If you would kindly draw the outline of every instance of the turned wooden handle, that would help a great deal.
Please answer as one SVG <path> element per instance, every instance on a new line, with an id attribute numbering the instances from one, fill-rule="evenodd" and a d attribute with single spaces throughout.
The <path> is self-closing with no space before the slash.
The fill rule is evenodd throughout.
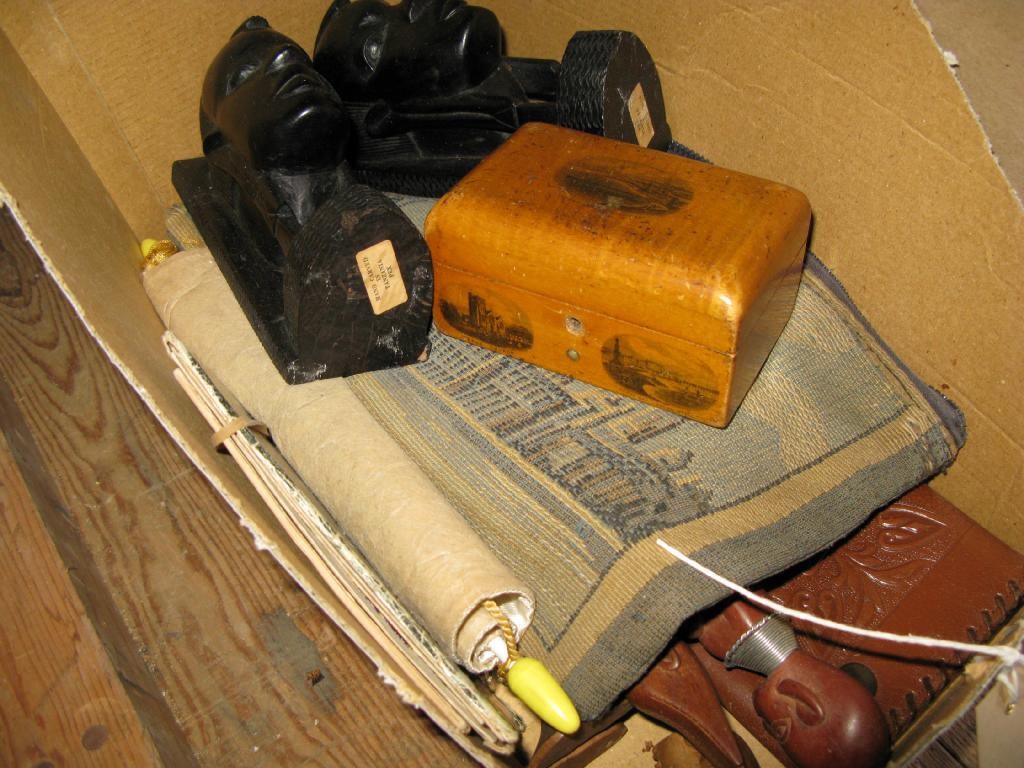
<path id="1" fill-rule="evenodd" d="M 798 648 L 788 654 L 753 692 L 753 706 L 770 733 L 798 768 L 867 768 L 884 765 L 890 752 L 890 735 L 883 715 L 871 693 L 852 677 Z M 698 640 L 709 653 L 721 659 L 727 658 L 739 640 L 762 621 L 766 614 L 748 603 L 736 601 L 703 627 Z"/>
<path id="2" fill-rule="evenodd" d="M 890 737 L 884 717 L 871 694 L 852 677 L 801 650 L 796 650 L 754 691 L 754 706 L 768 730 L 800 768 L 866 768 L 885 765 L 890 751 Z"/>
<path id="3" fill-rule="evenodd" d="M 753 605 L 741 600 L 736 600 L 730 604 L 720 613 L 703 625 L 700 632 L 699 641 L 708 652 L 717 658 L 723 660 L 739 639 L 766 617 L 766 613 Z"/>

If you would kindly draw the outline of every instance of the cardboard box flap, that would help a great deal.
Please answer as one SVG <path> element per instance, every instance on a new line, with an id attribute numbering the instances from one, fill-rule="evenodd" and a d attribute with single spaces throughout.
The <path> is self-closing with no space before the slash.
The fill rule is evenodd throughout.
<path id="1" fill-rule="evenodd" d="M 686 5 L 658 0 L 639 6 L 578 0 L 479 0 L 499 14 L 511 55 L 559 58 L 575 30 L 628 28 L 641 36 L 657 63 L 674 136 L 720 165 L 784 183 L 806 192 L 816 211 L 811 247 L 835 271 L 881 334 L 916 372 L 963 406 L 972 436 L 953 469 L 935 487 L 1019 548 L 1024 546 L 1024 527 L 1014 502 L 1024 494 L 1024 408 L 1016 383 L 1024 374 L 1024 345 L 1007 343 L 1020 336 L 1019 318 L 1024 312 L 1024 214 L 990 151 L 989 144 L 930 30 L 910 0 L 829 5 L 803 0 L 781 6 L 719 0 Z M 246 15 L 259 12 L 309 50 L 327 2 L 307 0 L 283 7 L 232 0 L 214 7 L 198 2 L 43 3 L 36 0 L 16 0 L 0 22 L 47 92 L 138 238 L 152 235 L 173 195 L 169 175 L 170 162 L 200 152 L 195 116 L 202 73 L 212 56 Z M 157 194 L 137 214 L 143 178 Z M 51 88 L 68 71 L 80 72 L 73 87 Z M 93 125 L 92 110 L 107 110 L 111 122 Z"/>
<path id="2" fill-rule="evenodd" d="M 934 484 L 943 494 L 1017 549 L 1024 547 L 1019 501 L 1024 491 L 1024 401 L 1019 385 L 1024 369 L 1020 319 L 1024 314 L 1024 215 L 949 67 L 912 1 L 835 4 L 799 0 L 782 6 L 720 0 L 685 5 L 659 0 L 639 5 L 578 0 L 480 0 L 499 12 L 513 55 L 557 58 L 574 31 L 582 29 L 630 28 L 644 40 L 658 64 L 674 135 L 718 164 L 800 188 L 815 202 L 816 220 L 812 247 L 837 273 L 880 333 L 914 370 L 964 407 L 972 434 L 953 469 Z M 199 153 L 195 114 L 201 76 L 210 57 L 245 16 L 258 12 L 309 49 L 327 1 L 306 0 L 290 5 L 231 1 L 212 7 L 194 0 L 177 3 L 119 0 L 101 4 L 13 0 L 0 21 L 13 46 L 0 38 L 0 196 L 14 211 L 92 334 L 230 502 L 243 508 L 251 497 L 240 477 L 207 446 L 204 425 L 172 382 L 159 345 L 159 325 L 136 282 L 136 238 L 157 234 L 165 206 L 174 201 L 169 175 L 170 161 Z"/>

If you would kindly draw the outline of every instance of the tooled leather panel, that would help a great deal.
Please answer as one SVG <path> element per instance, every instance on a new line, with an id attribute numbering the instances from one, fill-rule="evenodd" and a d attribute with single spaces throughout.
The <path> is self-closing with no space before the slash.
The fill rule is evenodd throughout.
<path id="1" fill-rule="evenodd" d="M 922 634 L 970 642 L 987 642 L 1021 603 L 1024 580 L 1024 558 L 981 528 L 930 488 L 922 485 L 876 515 L 860 532 L 809 569 L 769 592 L 770 596 L 788 606 L 856 626 L 900 633 Z M 956 654 L 913 650 L 916 660 L 888 656 L 891 646 L 826 632 L 819 633 L 835 642 L 799 633 L 801 646 L 836 667 L 856 662 L 870 669 L 878 684 L 876 695 L 895 738 L 936 697 L 956 672 Z"/>
<path id="2" fill-rule="evenodd" d="M 912 502 L 909 495 L 881 512 L 855 536 L 811 568 L 771 591 L 770 596 L 790 607 L 806 611 L 828 619 L 866 628 L 879 629 L 892 613 L 933 570 L 968 527 L 962 515 L 938 514 L 919 504 Z M 803 641 L 822 659 L 832 663 L 843 649 L 805 637 Z"/>

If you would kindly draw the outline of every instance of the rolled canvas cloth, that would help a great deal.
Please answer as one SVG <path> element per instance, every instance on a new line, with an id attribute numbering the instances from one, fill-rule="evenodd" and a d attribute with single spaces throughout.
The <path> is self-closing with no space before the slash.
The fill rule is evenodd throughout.
<path id="1" fill-rule="evenodd" d="M 289 386 L 272 364 L 207 249 L 197 248 L 177 254 L 144 274 L 144 286 L 164 324 L 180 339 L 218 385 L 230 392 L 254 417 L 268 426 L 277 446 L 406 607 L 415 613 L 438 643 L 457 661 L 474 673 L 492 669 L 502 652 L 500 629 L 482 604 L 487 600 L 498 602 L 521 636 L 533 614 L 533 600 L 529 588 L 501 562 L 352 392 L 345 378 Z"/>

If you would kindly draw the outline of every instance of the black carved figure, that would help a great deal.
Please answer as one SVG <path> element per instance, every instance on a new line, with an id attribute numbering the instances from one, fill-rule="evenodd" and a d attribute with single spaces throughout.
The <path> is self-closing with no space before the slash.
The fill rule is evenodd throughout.
<path id="1" fill-rule="evenodd" d="M 391 101 L 429 98 L 460 93 L 479 85 L 495 72 L 501 61 L 501 29 L 496 16 L 488 9 L 468 6 L 460 0 L 407 0 L 395 6 L 378 0 L 357 0 L 353 2 L 334 2 L 323 18 L 314 53 L 314 65 L 336 86 L 344 84 L 346 98 L 364 101 L 382 98 Z"/>
<path id="2" fill-rule="evenodd" d="M 278 369 L 290 384 L 413 363 L 426 351 L 432 300 L 432 271 L 426 243 L 397 206 L 380 192 L 356 183 L 344 161 L 351 133 L 351 122 L 335 89 L 314 67 L 306 52 L 258 16 L 244 22 L 210 64 L 203 85 L 199 114 L 204 157 L 174 163 L 173 182 L 246 314 Z"/>
<path id="3" fill-rule="evenodd" d="M 394 6 L 380 0 L 334 0 L 324 16 L 315 44 L 313 63 L 342 96 L 355 130 L 347 158 L 359 180 L 381 188 L 415 194 L 441 194 L 526 121 L 544 121 L 661 149 L 671 141 L 656 67 L 642 42 L 632 33 L 617 31 L 579 32 L 572 38 L 560 61 L 507 57 L 502 54 L 502 32 L 494 13 L 458 0 L 403 0 Z"/>

